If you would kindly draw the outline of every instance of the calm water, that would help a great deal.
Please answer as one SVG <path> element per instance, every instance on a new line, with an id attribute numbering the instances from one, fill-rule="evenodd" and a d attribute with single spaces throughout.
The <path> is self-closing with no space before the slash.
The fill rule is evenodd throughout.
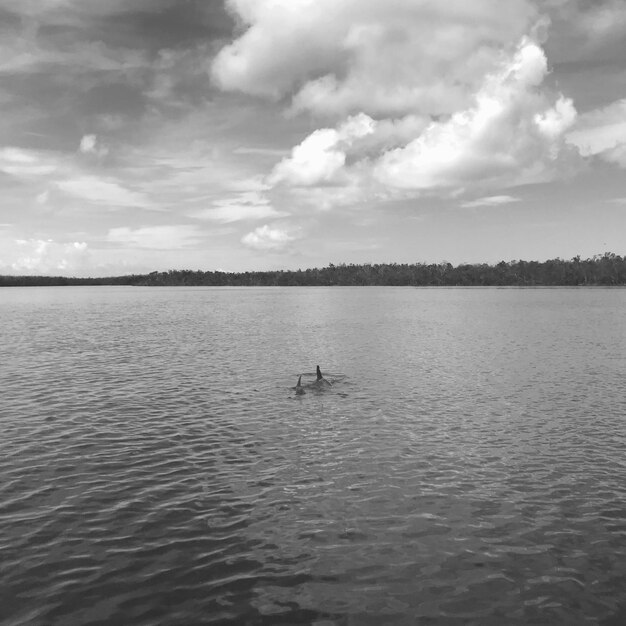
<path id="1" fill-rule="evenodd" d="M 255 289 L 80 287 L 0 290 L 0 370 L 0 623 L 13 625 L 158 624 L 176 625 L 219 624 L 411 625 L 626 624 L 626 289 L 453 289 L 353 288 Z M 297 374 L 314 372 L 317 363 L 334 385 L 329 391 L 294 395 Z"/>

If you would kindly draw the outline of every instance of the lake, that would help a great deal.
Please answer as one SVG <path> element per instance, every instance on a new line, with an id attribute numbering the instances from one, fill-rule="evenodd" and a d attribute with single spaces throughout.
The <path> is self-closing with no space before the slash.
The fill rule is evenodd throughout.
<path id="1" fill-rule="evenodd" d="M 0 623 L 10 625 L 160 624 L 175 625 L 216 624 L 411 625 L 626 624 L 626 289 L 366 288 L 199 288 L 59 287 L 0 290 L 2 388 L 0 400 Z M 298 375 L 311 382 L 318 363 L 333 387 L 294 394 Z"/>

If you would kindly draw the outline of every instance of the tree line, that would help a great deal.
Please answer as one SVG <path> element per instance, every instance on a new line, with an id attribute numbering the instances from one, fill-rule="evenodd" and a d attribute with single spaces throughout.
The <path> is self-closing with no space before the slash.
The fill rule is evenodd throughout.
<path id="1" fill-rule="evenodd" d="M 568 261 L 558 258 L 545 261 L 502 261 L 496 264 L 462 264 L 455 266 L 446 262 L 434 264 L 419 263 L 409 264 L 388 263 L 378 264 L 331 264 L 322 268 L 270 271 L 236 272 L 177 270 L 101 278 L 84 278 L 41 276 L 0 276 L 0 286 L 124 285 L 145 286 L 372 286 L 607 286 L 626 285 L 626 258 L 609 252 L 582 260 L 579 255 Z"/>

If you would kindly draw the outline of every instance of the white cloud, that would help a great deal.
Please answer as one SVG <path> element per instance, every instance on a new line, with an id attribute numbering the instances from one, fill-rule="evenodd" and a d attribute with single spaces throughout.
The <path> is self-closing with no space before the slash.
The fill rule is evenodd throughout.
<path id="1" fill-rule="evenodd" d="M 286 198 L 294 205 L 305 211 L 323 212 L 338 208 L 364 204 L 373 200 L 383 201 L 399 197 L 403 192 L 386 189 L 371 178 L 371 174 L 366 165 L 360 169 L 358 165 L 353 168 L 346 170 L 341 184 L 329 186 L 305 187 L 291 187 L 284 190 Z"/>
<path id="2" fill-rule="evenodd" d="M 311 198 L 315 197 L 312 187 L 330 187 L 320 193 L 326 206 L 342 204 L 376 198 L 400 197 L 432 190 L 458 191 L 488 185 L 499 187 L 540 182 L 554 178 L 559 173 L 559 158 L 564 148 L 564 134 L 576 120 L 576 111 L 571 100 L 559 95 L 545 95 L 540 88 L 548 71 L 546 55 L 536 42 L 524 38 L 511 56 L 502 59 L 496 71 L 486 76 L 473 98 L 470 106 L 440 120 L 427 122 L 421 116 L 408 116 L 398 119 L 375 120 L 363 113 L 350 117 L 335 128 L 323 128 L 313 132 L 292 150 L 291 156 L 278 163 L 267 180 L 272 185 L 283 184 L 293 188 L 306 187 Z M 301 199 L 302 195 L 295 188 L 291 194 Z"/>
<path id="3" fill-rule="evenodd" d="M 90 254 L 87 243 L 78 241 L 65 243 L 57 242 L 51 239 L 32 239 L 15 239 L 15 247 L 11 246 L 14 259 L 6 268 L 12 273 L 41 274 L 80 274 L 89 262 Z"/>
<path id="4" fill-rule="evenodd" d="M 274 218 L 283 217 L 288 215 L 286 212 L 278 211 L 271 206 L 270 201 L 261 191 L 251 190 L 249 191 L 243 191 L 233 197 L 218 200 L 213 202 L 214 208 L 203 209 L 190 212 L 189 216 L 199 219 L 203 219 L 225 223 L 231 223 L 239 221 Z"/>
<path id="5" fill-rule="evenodd" d="M 545 52 L 529 33 L 544 38 L 547 19 L 542 21 L 536 1 L 512 0 L 504 13 L 496 0 L 431 2 L 411 0 L 316 0 L 229 0 L 228 5 L 242 22 L 242 34 L 215 57 L 211 75 L 220 87 L 277 99 L 291 97 L 291 111 L 309 110 L 334 121 L 311 132 L 279 162 L 266 179 L 269 185 L 290 190 L 294 199 L 302 200 L 301 187 L 322 198 L 325 207 L 376 198 L 410 196 L 433 190 L 459 191 L 490 186 L 495 188 L 548 181 L 558 176 L 576 155 L 563 141 L 578 115 L 571 99 L 551 92 L 543 83 L 549 71 Z"/>
<path id="6" fill-rule="evenodd" d="M 99 177 L 91 175 L 83 175 L 60 181 L 55 184 L 63 192 L 90 202 L 107 205 L 113 208 L 120 207 L 130 207 L 155 208 L 153 204 L 145 194 L 128 189 L 113 179 Z"/>
<path id="7" fill-rule="evenodd" d="M 488 207 L 499 206 L 521 201 L 520 198 L 507 195 L 498 195 L 494 196 L 491 196 L 479 198 L 475 200 L 462 203 L 461 206 L 465 208 Z"/>
<path id="8" fill-rule="evenodd" d="M 32 164 L 37 162 L 37 157 L 33 153 L 20 149 L 11 147 L 7 147 L 0 150 L 0 156 L 5 162 L 24 164 Z"/>
<path id="9" fill-rule="evenodd" d="M 12 147 L 0 148 L 0 171 L 12 176 L 21 177 L 38 177 L 47 175 L 52 173 L 58 168 L 50 159 L 40 152 Z"/>
<path id="10" fill-rule="evenodd" d="M 283 180 L 295 185 L 311 185 L 330 180 L 345 164 L 345 153 L 337 148 L 338 140 L 338 133 L 333 129 L 320 129 L 315 131 L 300 144 L 293 149 L 291 157 L 283 160 L 275 168 L 270 180 L 273 184 Z"/>
<path id="11" fill-rule="evenodd" d="M 239 221 L 255 220 L 273 218 L 284 217 L 288 213 L 277 211 L 269 205 L 257 205 L 228 203 L 213 209 L 205 209 L 190 213 L 189 215 L 198 219 L 204 219 L 224 223 L 231 223 Z"/>
<path id="12" fill-rule="evenodd" d="M 36 202 L 40 205 L 45 205 L 48 203 L 50 194 L 48 190 L 46 190 L 38 194 L 35 198 Z"/>
<path id="13" fill-rule="evenodd" d="M 487 182 L 497 185 L 535 182 L 548 179 L 562 143 L 563 132 L 575 121 L 576 113 L 571 100 L 560 97 L 552 107 L 548 99 L 538 89 L 547 72 L 547 62 L 544 53 L 538 45 L 528 40 L 524 40 L 513 57 L 496 72 L 487 76 L 469 108 L 459 111 L 443 122 L 434 122 L 421 134 L 405 146 L 385 153 L 374 167 L 374 174 L 383 184 L 393 187 L 417 190 L 470 185 Z"/>
<path id="14" fill-rule="evenodd" d="M 283 181 L 293 185 L 308 186 L 330 181 L 343 167 L 346 161 L 346 152 L 354 141 L 373 133 L 375 129 L 375 121 L 364 113 L 348 118 L 337 130 L 329 128 L 320 129 L 315 131 L 300 144 L 293 149 L 290 157 L 282 160 L 274 169 L 269 179 L 270 185 Z"/>
<path id="15" fill-rule="evenodd" d="M 287 152 L 283 149 L 273 148 L 256 147 L 246 146 L 239 146 L 233 150 L 233 153 L 239 155 L 251 155 L 276 156 L 281 156 Z"/>
<path id="16" fill-rule="evenodd" d="M 201 232 L 194 225 L 164 225 L 160 226 L 148 226 L 135 229 L 127 227 L 119 227 L 110 229 L 106 240 L 110 243 L 133 247 L 162 250 L 172 250 L 197 246 L 202 240 Z"/>
<path id="17" fill-rule="evenodd" d="M 227 189 L 238 192 L 261 192 L 269 190 L 271 187 L 262 175 L 255 176 L 242 179 L 236 179 L 228 184 Z"/>
<path id="18" fill-rule="evenodd" d="M 106 156 L 108 153 L 108 148 L 102 145 L 95 134 L 87 134 L 82 137 L 79 146 L 80 152 L 84 154 L 90 154 L 100 158 Z"/>
<path id="19" fill-rule="evenodd" d="M 96 144 L 96 134 L 87 134 L 89 135 L 84 135 L 81 139 L 79 147 L 80 151 L 85 153 L 94 152 Z"/>
<path id="20" fill-rule="evenodd" d="M 582 156 L 599 156 L 605 160 L 626 167 L 626 99 L 622 99 L 606 107 L 588 112 L 580 116 L 576 125 L 572 131 L 567 134 L 567 141 L 578 148 Z"/>
<path id="21" fill-rule="evenodd" d="M 448 0 L 441 2 L 406 0 L 297 0 L 229 0 L 227 5 L 245 27 L 245 31 L 234 41 L 223 48 L 214 60 L 211 74 L 221 88 L 274 98 L 292 95 L 294 109 L 334 115 L 362 112 L 375 116 L 402 116 L 412 113 L 433 114 L 450 113 L 466 104 L 484 75 L 494 69 L 502 53 L 527 32 L 539 15 L 531 0 L 507 0 L 507 11 L 502 10 L 501 0 Z"/>
<path id="22" fill-rule="evenodd" d="M 267 224 L 257 228 L 253 231 L 245 235 L 241 240 L 244 245 L 253 249 L 263 251 L 283 251 L 296 237 L 290 234 L 285 230 L 278 228 L 270 228 Z"/>
<path id="23" fill-rule="evenodd" d="M 559 139 L 572 125 L 575 121 L 577 116 L 572 100 L 561 95 L 556 102 L 554 106 L 543 111 L 535 114 L 533 120 L 541 133 L 551 140 Z"/>

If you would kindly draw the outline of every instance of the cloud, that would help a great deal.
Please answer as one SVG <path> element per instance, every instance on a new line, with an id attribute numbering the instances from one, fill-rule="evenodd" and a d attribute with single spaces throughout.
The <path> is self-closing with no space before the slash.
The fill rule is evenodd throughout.
<path id="1" fill-rule="evenodd" d="M 85 201 L 114 208 L 128 208 L 132 207 L 157 210 L 157 206 L 145 193 L 133 190 L 112 177 L 105 177 L 85 172 L 84 168 L 77 161 L 74 154 L 64 154 L 58 151 L 39 151 L 10 147 L 0 148 L 0 172 L 6 174 L 29 184 L 38 184 L 44 183 L 52 187 L 39 192 L 34 199 L 40 205 L 48 204 L 55 197 L 51 195 L 51 189 L 55 189 L 75 198 Z M 104 155 L 104 150 L 98 143 L 95 135 L 85 135 L 81 141 L 79 149 L 81 153 Z"/>
<path id="2" fill-rule="evenodd" d="M 12 273 L 43 274 L 57 274 L 80 273 L 90 261 L 90 253 L 87 243 L 78 241 L 65 243 L 57 242 L 51 239 L 32 239 L 15 239 L 15 250 L 14 254 L 15 260 L 4 268 Z"/>
<path id="3" fill-rule="evenodd" d="M 547 181 L 560 174 L 560 155 L 567 152 L 563 136 L 575 121 L 577 113 L 571 100 L 561 95 L 544 93 L 541 86 L 548 71 L 547 60 L 540 45 L 524 37 L 510 57 L 504 57 L 495 71 L 485 76 L 467 107 L 439 120 L 426 121 L 424 117 L 412 115 L 403 118 L 375 120 L 364 113 L 349 117 L 335 128 L 324 128 L 314 131 L 292 150 L 292 155 L 278 163 L 267 179 L 268 184 L 292 186 L 294 197 L 303 197 L 296 188 L 307 187 L 311 198 L 323 196 L 325 206 L 376 199 L 407 197 L 432 190 L 460 191 L 483 186 L 501 187 Z M 311 187 L 323 188 L 330 185 L 330 189 L 314 194 Z"/>
<path id="4" fill-rule="evenodd" d="M 108 149 L 99 142 L 97 136 L 94 134 L 87 134 L 82 137 L 79 146 L 79 151 L 84 154 L 89 154 L 100 158 L 106 156 L 108 153 Z"/>
<path id="5" fill-rule="evenodd" d="M 598 156 L 604 160 L 617 164 L 622 167 L 626 167 L 626 99 L 622 99 L 605 107 L 588 112 L 580 116 L 574 129 L 567 134 L 567 141 L 578 148 L 582 156 Z"/>
<path id="6" fill-rule="evenodd" d="M 32 18 L 43 17 L 57 24 L 64 24 L 73 23 L 86 14 L 98 14 L 119 13 L 130 10 L 125 0 L 110 0 L 104 5 L 98 0 L 3 0 L 4 7 L 12 11 Z M 140 0 L 136 4 L 145 6 L 148 0 Z"/>
<path id="7" fill-rule="evenodd" d="M 145 194 L 130 190 L 114 180 L 91 175 L 82 175 L 74 178 L 59 181 L 55 184 L 60 190 L 68 194 L 90 202 L 106 205 L 113 208 L 127 207 L 150 208 L 156 208 Z"/>
<path id="8" fill-rule="evenodd" d="M 261 251 L 283 251 L 296 237 L 290 234 L 285 230 L 278 228 L 271 228 L 267 224 L 257 228 L 253 231 L 245 235 L 241 240 L 244 245 L 250 248 Z"/>
<path id="9" fill-rule="evenodd" d="M 239 155 L 253 155 L 276 156 L 282 156 L 285 152 L 285 150 L 281 148 L 269 148 L 259 147 L 239 146 L 233 150 L 233 153 Z"/>
<path id="10" fill-rule="evenodd" d="M 41 205 L 45 205 L 48 203 L 50 196 L 49 190 L 46 190 L 36 195 L 35 199 L 38 204 Z"/>
<path id="11" fill-rule="evenodd" d="M 20 177 L 39 177 L 51 174 L 57 169 L 57 165 L 40 153 L 36 151 L 12 147 L 0 148 L 0 171 L 13 176 Z"/>
<path id="12" fill-rule="evenodd" d="M 538 89 L 547 73 L 547 60 L 541 48 L 532 41 L 524 39 L 513 58 L 504 63 L 498 71 L 487 76 L 475 96 L 472 106 L 454 114 L 446 122 L 434 122 L 420 135 L 405 146 L 385 153 L 374 167 L 374 176 L 387 186 L 416 190 L 472 185 L 479 181 L 500 185 L 536 182 L 552 178 L 550 171 L 562 146 L 564 133 L 574 122 L 576 114 L 572 101 L 560 96 L 553 106 Z"/>
<path id="13" fill-rule="evenodd" d="M 224 25 L 220 15 L 225 13 L 221 3 L 180 3 L 173 0 L 135 0 L 131 3 L 115 0 L 100 2 L 91 0 L 62 2 L 1 0 L 3 19 L 11 26 L 3 29 L 0 41 L 0 72 L 8 86 L 8 96 L 16 108 L 21 105 L 21 114 L 44 119 L 65 117 L 70 109 L 75 117 L 90 116 L 89 120 L 80 120 L 76 127 L 97 127 L 94 113 L 113 121 L 131 118 L 135 121 L 156 112 L 197 103 L 198 96 L 205 97 L 210 86 L 206 76 L 207 57 L 212 54 L 212 42 L 201 37 L 215 36 Z M 54 130 L 60 135 L 65 128 L 59 127 Z"/>
<path id="14" fill-rule="evenodd" d="M 189 214 L 192 217 L 225 223 L 231 223 L 241 221 L 254 220 L 283 217 L 289 214 L 285 212 L 279 212 L 269 205 L 238 204 L 224 200 L 222 206 L 218 206 L 217 208 L 200 210 Z"/>
<path id="15" fill-rule="evenodd" d="M 563 139 L 578 117 L 572 99 L 551 91 L 544 83 L 548 73 L 548 61 L 540 43 L 548 21 L 532 0 L 515 0 L 507 5 L 506 16 L 495 0 L 481 0 L 470 4 L 456 0 L 440 3 L 393 0 L 383 6 L 376 0 L 229 0 L 227 5 L 242 23 L 241 35 L 219 52 L 212 65 L 212 78 L 223 90 L 235 90 L 276 100 L 285 99 L 292 112 L 309 111 L 335 123 L 321 125 L 291 150 L 291 154 L 276 164 L 266 179 L 269 185 L 305 205 L 316 196 L 326 207 L 375 199 L 407 198 L 436 190 L 451 193 L 488 186 L 496 188 L 550 181 L 571 168 L 578 154 Z M 308 200 L 303 196 L 302 188 L 309 190 Z"/>
<path id="16" fill-rule="evenodd" d="M 450 113 L 466 104 L 485 74 L 493 71 L 503 51 L 527 32 L 539 15 L 531 0 L 509 0 L 504 12 L 498 0 L 419 2 L 411 0 L 315 0 L 230 0 L 227 5 L 243 26 L 242 34 L 219 52 L 212 65 L 212 78 L 222 88 L 277 99 L 291 95 L 294 109 L 336 116 L 362 112 L 373 116 L 400 117 L 411 113 L 432 114 Z"/>
<path id="17" fill-rule="evenodd" d="M 62 47 L 46 44 L 36 27 L 4 35 L 0 43 L 0 74 L 12 75 L 17 74 L 35 74 L 50 71 L 50 67 L 63 68 L 64 73 L 82 75 L 89 71 L 106 72 L 114 71 L 125 72 L 144 69 L 150 66 L 149 58 L 142 52 L 124 48 L 110 48 L 100 41 L 87 42 L 81 41 L 69 43 Z M 55 78 L 54 72 L 50 77 Z"/>
<path id="18" fill-rule="evenodd" d="M 626 4 L 621 0 L 603 0 L 599 2 L 589 2 L 585 0 L 560 0 L 551 2 L 549 7 L 551 24 L 550 35 L 547 45 L 554 62 L 601 61 L 621 65 L 623 61 L 623 44 L 626 33 Z"/>
<path id="19" fill-rule="evenodd" d="M 121 245 L 125 247 L 134 247 L 161 250 L 172 250 L 197 246 L 202 240 L 202 234 L 195 225 L 162 225 L 160 226 L 147 226 L 134 229 L 127 227 L 118 227 L 110 229 L 106 238 L 109 243 Z"/>
<path id="20" fill-rule="evenodd" d="M 374 133 L 375 121 L 364 113 L 348 118 L 337 130 L 329 128 L 322 129 L 315 131 L 300 144 L 293 149 L 290 157 L 282 160 L 274 169 L 268 180 L 271 185 L 284 181 L 292 185 L 309 186 L 330 181 L 343 167 L 346 161 L 346 152 L 355 140 Z"/>
<path id="21" fill-rule="evenodd" d="M 330 180 L 334 174 L 343 167 L 345 160 L 345 153 L 337 148 L 338 140 L 338 133 L 333 129 L 321 129 L 315 131 L 300 144 L 293 149 L 291 157 L 280 162 L 275 168 L 270 180 L 274 184 L 283 180 L 295 185 L 310 185 Z"/>
<path id="22" fill-rule="evenodd" d="M 479 198 L 475 200 L 462 203 L 461 206 L 465 208 L 490 207 L 519 202 L 520 198 L 507 195 L 497 195 L 495 196 L 491 196 Z"/>
<path id="23" fill-rule="evenodd" d="M 211 220 L 223 223 L 228 223 L 249 220 L 275 218 L 287 216 L 289 214 L 283 211 L 278 211 L 271 206 L 270 201 L 262 192 L 255 190 L 241 192 L 234 197 L 217 200 L 213 202 L 214 208 L 204 209 L 190 212 L 189 216 L 199 219 Z"/>

